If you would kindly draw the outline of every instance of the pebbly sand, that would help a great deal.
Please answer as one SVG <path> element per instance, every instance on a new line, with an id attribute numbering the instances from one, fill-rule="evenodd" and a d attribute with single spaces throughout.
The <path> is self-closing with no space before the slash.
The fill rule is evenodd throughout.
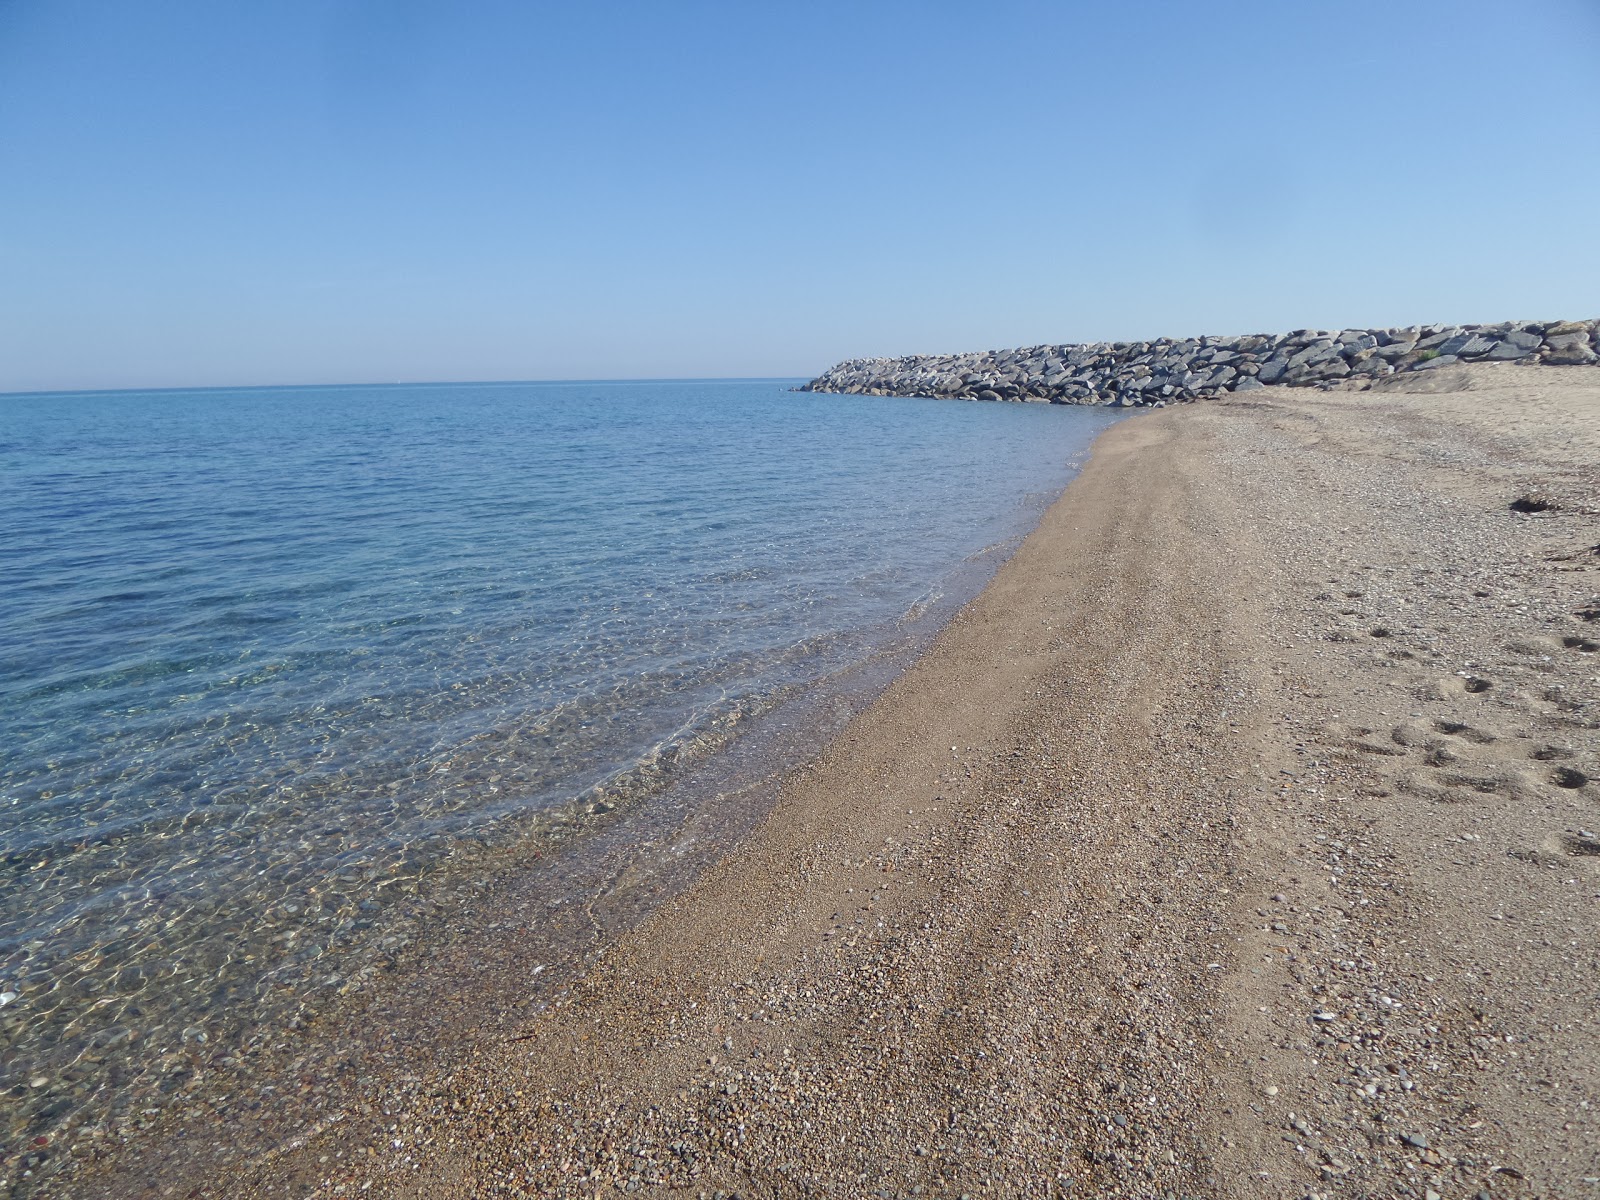
<path id="1" fill-rule="evenodd" d="M 773 813 L 692 886 L 616 941 L 552 1006 L 526 1009 L 433 1062 L 407 1062 L 408 1088 L 367 1080 L 367 1104 L 343 1111 L 246 1166 L 198 1180 L 171 1157 L 157 1174 L 105 1164 L 83 1193 L 424 1197 L 512 1195 L 784 1196 L 1600 1197 L 1600 371 L 1506 366 L 1443 369 L 1408 381 L 1431 392 L 1268 390 L 1139 416 L 1103 434 L 1084 472 L 989 586 L 886 693 L 785 786 Z"/>

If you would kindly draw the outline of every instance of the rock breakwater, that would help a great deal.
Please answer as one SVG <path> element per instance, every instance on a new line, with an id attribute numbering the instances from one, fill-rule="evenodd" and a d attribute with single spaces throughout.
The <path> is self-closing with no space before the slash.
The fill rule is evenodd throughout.
<path id="1" fill-rule="evenodd" d="M 846 360 L 798 390 L 818 392 L 1151 407 L 1273 385 L 1317 387 L 1362 386 L 1396 373 L 1434 370 L 1460 362 L 1530 361 L 1561 365 L 1600 363 L 1600 321 L 1510 322 L 1492 325 L 1428 325 L 1389 329 L 1301 330 L 1286 334 L 1040 346 L 972 353 Z"/>

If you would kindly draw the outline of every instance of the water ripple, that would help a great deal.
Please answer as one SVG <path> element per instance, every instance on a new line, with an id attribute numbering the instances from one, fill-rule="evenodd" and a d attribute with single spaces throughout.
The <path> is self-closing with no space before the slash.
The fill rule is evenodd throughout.
<path id="1" fill-rule="evenodd" d="M 815 681 L 939 592 L 940 580 L 970 556 L 1027 526 L 1107 414 L 1040 407 L 797 395 L 769 382 L 307 389 L 0 398 L 0 880 L 0 993 L 5 1055 L 0 1143 L 64 1132 L 160 1104 L 198 1069 L 312 1012 L 321 988 L 353 986 L 397 941 L 385 917 L 397 897 L 477 843 L 557 832 L 626 779 L 640 797 L 673 759 L 720 742 L 775 696 Z"/>

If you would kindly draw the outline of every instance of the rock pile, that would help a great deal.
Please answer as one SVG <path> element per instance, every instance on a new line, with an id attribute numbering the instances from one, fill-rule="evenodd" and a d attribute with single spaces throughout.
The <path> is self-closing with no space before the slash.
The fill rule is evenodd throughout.
<path id="1" fill-rule="evenodd" d="M 961 354 L 851 360 L 835 366 L 799 390 L 818 392 L 1136 406 L 1158 405 L 1274 385 L 1327 387 L 1366 383 L 1399 372 L 1430 370 L 1460 362 L 1530 361 L 1564 365 L 1596 363 L 1600 321 L 1510 323 L 1330 332 L 1302 330 L 1287 334 L 1048 346 Z"/>

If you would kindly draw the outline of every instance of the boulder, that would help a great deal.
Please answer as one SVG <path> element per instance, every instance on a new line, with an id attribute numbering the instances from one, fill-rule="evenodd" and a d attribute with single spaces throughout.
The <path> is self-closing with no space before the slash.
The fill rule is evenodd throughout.
<path id="1" fill-rule="evenodd" d="M 1175 402 L 1275 384 L 1331 388 L 1347 377 L 1359 388 L 1397 372 L 1428 371 L 1427 390 L 1439 390 L 1444 380 L 1436 369 L 1463 361 L 1513 362 L 1537 358 L 1551 364 L 1575 365 L 1600 363 L 1600 322 L 1505 322 L 1494 325 L 1461 326 L 1433 325 L 1383 330 L 1300 331 L 1285 335 L 1212 336 L 1139 342 L 1041 346 L 954 355 L 922 355 L 891 359 L 854 359 L 839 363 L 799 390 L 853 394 L 962 396 L 1001 400 L 1089 403 L 1107 399 L 1121 406 Z"/>
<path id="2" fill-rule="evenodd" d="M 1598 359 L 1586 330 L 1547 335 L 1543 360 L 1554 365 L 1583 365 L 1593 363 Z"/>
<path id="3" fill-rule="evenodd" d="M 1387 361 L 1394 362 L 1415 351 L 1419 344 L 1415 341 L 1392 341 L 1378 348 L 1377 353 Z"/>
<path id="4" fill-rule="evenodd" d="M 1458 334 L 1459 330 L 1454 327 L 1450 327 L 1436 332 L 1427 332 L 1416 344 L 1416 349 L 1422 351 L 1438 349 L 1443 353 L 1441 347 Z"/>
<path id="5" fill-rule="evenodd" d="M 1440 355 L 1455 355 L 1459 357 L 1467 346 L 1481 340 L 1475 333 L 1460 333 L 1448 339 L 1437 347 Z"/>
<path id="6" fill-rule="evenodd" d="M 1276 357 L 1261 365 L 1257 378 L 1264 384 L 1270 385 L 1279 381 L 1287 371 L 1288 365 L 1288 359 Z"/>
<path id="7" fill-rule="evenodd" d="M 1302 366 L 1313 366 L 1322 361 L 1338 355 L 1337 345 L 1330 340 L 1315 341 L 1296 352 L 1289 360 L 1290 369 Z"/>
<path id="8" fill-rule="evenodd" d="M 1455 364 L 1460 360 L 1455 355 L 1449 354 L 1440 354 L 1433 357 L 1424 359 L 1416 363 L 1413 369 L 1418 371 L 1434 369 Z"/>
<path id="9" fill-rule="evenodd" d="M 1496 343 L 1493 347 L 1484 357 L 1489 361 L 1513 361 L 1523 359 L 1531 356 L 1535 353 L 1535 349 L 1518 346 L 1507 339 Z"/>

